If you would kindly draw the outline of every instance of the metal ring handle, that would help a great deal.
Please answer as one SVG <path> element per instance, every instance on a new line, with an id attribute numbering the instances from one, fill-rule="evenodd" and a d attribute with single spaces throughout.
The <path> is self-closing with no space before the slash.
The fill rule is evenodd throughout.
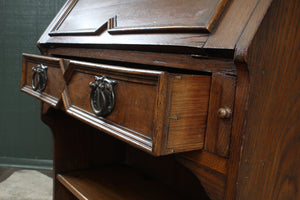
<path id="1" fill-rule="evenodd" d="M 103 76 L 101 77 L 95 76 L 95 82 L 90 82 L 89 85 L 91 89 L 90 98 L 90 102 L 91 108 L 94 114 L 101 117 L 107 116 L 109 114 L 113 111 L 115 104 L 116 101 L 115 96 L 114 86 L 116 85 L 117 81 L 109 79 Z"/>
<path id="2" fill-rule="evenodd" d="M 90 95 L 90 104 L 93 111 L 97 116 L 102 116 L 106 114 L 105 108 L 107 107 L 107 98 L 104 92 L 104 91 L 97 87 L 93 89 L 92 88 Z"/>
<path id="3" fill-rule="evenodd" d="M 36 75 L 38 74 L 35 72 L 37 71 L 33 70 L 32 81 L 32 88 L 35 92 L 38 88 L 39 86 L 39 81 L 40 77 Z"/>
<path id="4" fill-rule="evenodd" d="M 33 73 L 32 78 L 32 88 L 34 91 L 43 92 L 46 87 L 47 81 L 47 71 L 48 67 L 43 65 L 44 64 L 40 64 L 35 67 L 32 68 Z"/>

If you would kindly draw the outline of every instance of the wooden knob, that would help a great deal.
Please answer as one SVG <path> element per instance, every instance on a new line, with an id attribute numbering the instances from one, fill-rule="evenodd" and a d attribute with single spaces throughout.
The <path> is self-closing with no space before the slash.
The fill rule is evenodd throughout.
<path id="1" fill-rule="evenodd" d="M 232 113 L 231 109 L 227 107 L 222 107 L 224 108 L 220 108 L 217 113 L 219 118 L 225 119 L 229 119 L 231 117 Z"/>

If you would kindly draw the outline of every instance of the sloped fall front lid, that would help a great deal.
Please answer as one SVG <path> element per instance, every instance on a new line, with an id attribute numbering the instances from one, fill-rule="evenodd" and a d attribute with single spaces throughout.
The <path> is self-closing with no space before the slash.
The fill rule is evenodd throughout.
<path id="1" fill-rule="evenodd" d="M 106 48 L 134 50 L 171 52 L 181 50 L 181 52 L 195 54 L 201 54 L 220 55 L 214 52 L 215 49 L 224 52 L 224 57 L 233 58 L 233 52 L 239 47 L 238 42 L 242 41 L 244 45 L 240 48 L 245 49 L 259 26 L 270 4 L 270 0 L 157 0 L 68 0 L 65 4 L 38 41 L 39 47 L 44 48 L 67 47 L 81 47 Z"/>
<path id="2" fill-rule="evenodd" d="M 125 0 L 73 0 L 69 5 L 61 19 L 56 24 L 49 34 L 50 36 L 61 35 L 98 35 L 102 32 L 107 29 L 110 34 L 141 32 L 177 32 L 181 31 L 190 32 L 201 32 L 208 33 L 216 23 L 220 15 L 223 10 L 227 0 L 191 0 L 187 1 L 179 0 Z"/>

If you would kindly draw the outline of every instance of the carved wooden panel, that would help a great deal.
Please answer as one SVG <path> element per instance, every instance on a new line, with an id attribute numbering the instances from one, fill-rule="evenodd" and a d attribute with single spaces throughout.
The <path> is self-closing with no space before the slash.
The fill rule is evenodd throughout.
<path id="1" fill-rule="evenodd" d="M 228 0 L 191 0 L 187 1 L 177 0 L 154 0 L 150 1 L 146 0 L 133 0 L 129 1 L 115 0 L 104 0 L 100 1 L 96 0 L 73 0 L 60 19 L 50 34 L 51 36 L 60 35 L 95 35 L 99 34 L 104 30 L 108 29 L 110 33 L 154 32 L 203 32 L 207 33 L 211 31 L 214 26 L 217 22 Z"/>
<path id="2" fill-rule="evenodd" d="M 62 73 L 62 69 L 64 64 L 62 59 L 50 57 L 33 55 L 27 54 L 23 54 L 22 72 L 21 85 L 21 91 L 25 92 L 55 107 L 56 107 L 60 101 L 62 92 L 64 89 L 65 84 Z M 44 89 L 39 88 L 39 84 L 37 83 L 37 79 L 41 79 L 33 70 L 42 65 L 47 68 L 45 73 L 46 73 L 45 85 Z M 37 86 L 35 90 L 32 85 L 33 85 L 32 80 L 35 79 L 33 84 Z"/>

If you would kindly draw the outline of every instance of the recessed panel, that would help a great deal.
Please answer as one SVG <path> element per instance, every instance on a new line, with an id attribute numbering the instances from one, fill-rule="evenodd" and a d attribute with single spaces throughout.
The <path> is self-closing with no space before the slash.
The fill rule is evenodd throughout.
<path id="1" fill-rule="evenodd" d="M 197 31 L 202 32 L 209 32 L 218 19 L 223 10 L 228 0 L 191 0 L 187 1 L 177 0 L 125 0 L 104 0 L 100 1 L 96 0 L 75 0 L 66 11 L 62 18 L 49 35 L 77 34 L 88 35 L 95 35 L 100 34 L 103 30 L 108 29 L 110 33 L 127 33 L 139 31 L 144 32 L 176 32 L 180 31 L 189 32 L 193 32 Z"/>

